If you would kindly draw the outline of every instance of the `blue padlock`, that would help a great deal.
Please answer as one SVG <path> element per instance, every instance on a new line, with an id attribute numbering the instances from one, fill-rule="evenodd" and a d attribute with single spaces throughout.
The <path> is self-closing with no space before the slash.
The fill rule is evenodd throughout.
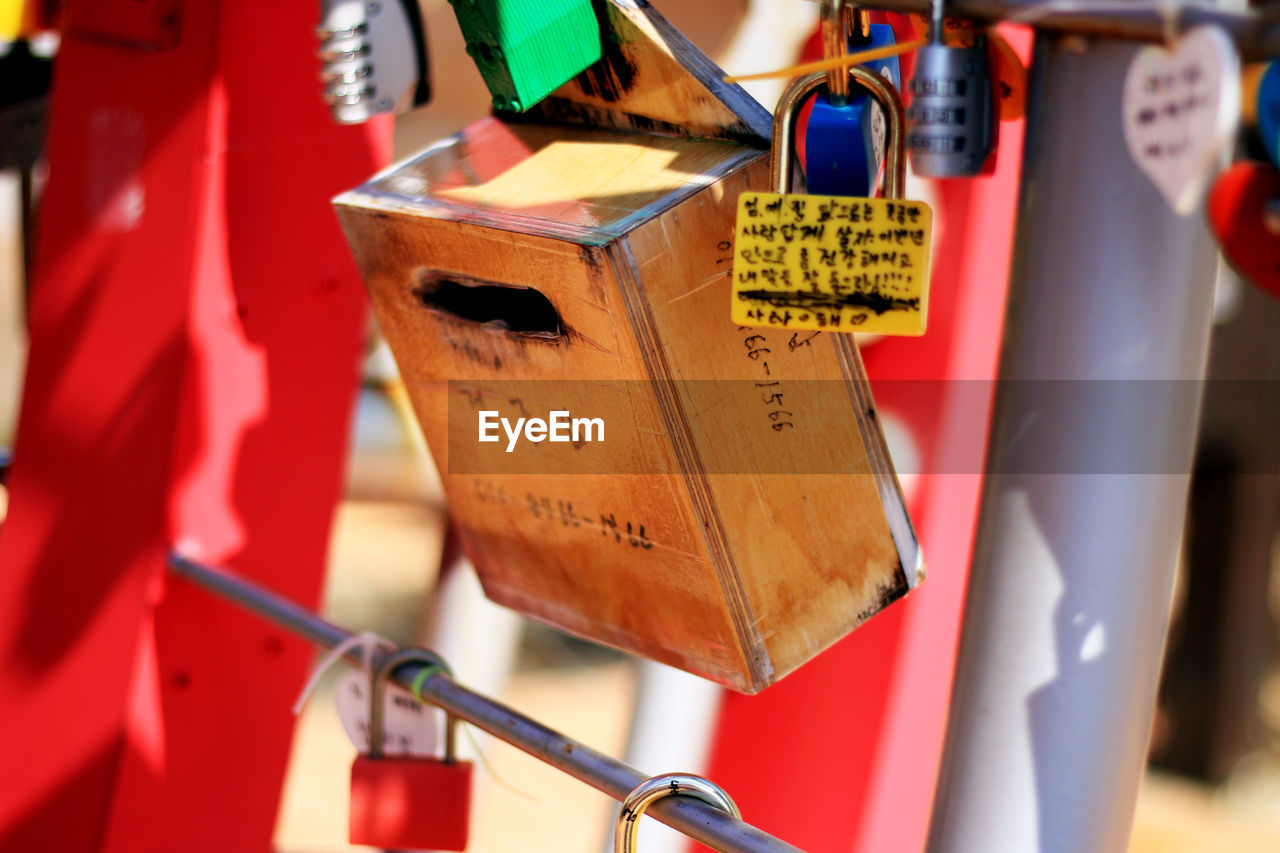
<path id="1" fill-rule="evenodd" d="M 1263 74 L 1258 85 L 1256 100 L 1256 113 L 1258 129 L 1265 152 L 1274 165 L 1280 166 L 1280 62 L 1271 62 Z"/>
<path id="2" fill-rule="evenodd" d="M 896 45 L 893 29 L 890 24 L 869 24 L 869 32 L 864 41 L 855 41 L 856 37 L 850 37 L 848 44 L 849 53 Z M 862 65 L 878 74 L 900 90 L 901 86 L 901 78 L 899 60 L 897 56 L 870 61 Z M 869 98 L 865 93 L 862 97 Z"/>
<path id="3" fill-rule="evenodd" d="M 876 184 L 885 145 L 885 118 L 878 104 L 865 93 L 849 93 L 847 69 L 841 68 L 829 73 L 827 91 L 816 96 L 807 127 L 805 141 L 806 189 L 815 194 L 867 197 Z M 864 24 L 850 37 L 843 2 L 824 2 L 823 10 L 824 53 L 829 57 L 896 44 L 892 27 L 886 24 Z M 865 63 L 865 67 L 881 75 L 896 88 L 900 87 L 900 70 L 897 56 Z"/>

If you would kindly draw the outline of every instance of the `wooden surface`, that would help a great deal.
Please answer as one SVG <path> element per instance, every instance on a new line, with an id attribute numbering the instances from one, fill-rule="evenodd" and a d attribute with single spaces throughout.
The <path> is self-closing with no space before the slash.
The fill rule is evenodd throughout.
<path id="1" fill-rule="evenodd" d="M 771 135 L 771 114 L 737 85 L 723 83 L 724 73 L 649 5 L 628 0 L 612 0 L 596 4 L 604 41 L 602 59 L 523 114 L 504 114 L 506 118 L 532 121 L 538 124 L 571 124 L 739 142 L 766 148 Z"/>
<path id="2" fill-rule="evenodd" d="M 366 205 L 375 210 L 406 209 L 420 216 L 432 216 L 599 245 L 621 236 L 637 224 L 697 191 L 700 186 L 759 156 L 758 150 L 730 144 L 579 128 L 508 123 L 490 118 L 473 123 L 451 139 L 431 147 L 362 187 L 342 196 L 343 205 Z"/>
<path id="3" fill-rule="evenodd" d="M 767 182 L 767 156 L 742 146 L 570 128 L 507 127 L 491 119 L 339 200 L 340 216 L 444 480 L 450 503 L 491 598 L 567 630 L 687 669 L 745 692 L 762 689 L 836 640 L 914 584 L 918 559 L 913 537 L 897 543 L 886 513 L 903 515 L 892 474 L 877 477 L 871 461 L 884 450 L 865 439 L 866 402 L 856 390 L 857 352 L 829 335 L 789 347 L 785 336 L 766 346 L 728 321 L 728 262 L 737 193 Z M 424 305 L 420 292 L 440 279 L 534 289 L 546 296 L 563 323 L 560 333 L 525 336 Z M 513 418 L 561 409 L 603 419 L 610 429 L 604 445 L 539 445 L 515 454 L 476 440 L 477 412 L 483 407 Z M 758 383 L 781 391 L 799 426 L 775 431 Z M 587 220 L 582 212 L 599 208 L 603 192 L 616 216 Z M 701 171 L 665 167 L 672 157 Z"/>
<path id="4" fill-rule="evenodd" d="M 529 499 L 574 502 L 579 510 L 644 524 L 652 542 L 689 543 L 697 536 L 689 501 L 658 475 L 600 478 L 585 495 L 578 475 L 552 476 L 462 477 L 450 472 L 466 449 L 449 446 L 448 416 L 475 418 L 468 397 L 449 393 L 448 379 L 486 388 L 497 409 L 510 414 L 502 383 L 561 378 L 646 381 L 637 345 L 613 312 L 619 297 L 602 264 L 584 261 L 584 247 L 535 235 L 519 235 L 467 223 L 338 208 L 385 334 L 393 349 L 425 435 L 444 478 L 451 511 L 465 534 L 491 597 L 580 634 L 686 666 L 698 665 L 677 656 L 686 648 L 720 666 L 722 679 L 745 667 L 724 637 L 733 635 L 728 616 L 711 594 L 716 588 L 708 563 L 694 551 L 672 545 L 643 551 L 644 562 L 626 558 L 631 544 L 604 536 L 599 528 L 569 527 L 529 511 Z M 507 334 L 425 310 L 411 293 L 417 270 L 424 265 L 493 282 L 535 282 L 556 306 L 572 334 L 556 340 L 540 340 Z M 659 628 L 650 624 L 655 608 L 645 597 L 655 595 L 659 613 L 667 596 L 681 596 L 680 623 Z M 636 596 L 600 595 L 601 575 L 619 584 L 630 582 L 641 590 Z M 653 465 L 673 469 L 660 456 L 669 452 L 654 431 L 643 447 Z M 628 401 L 620 399 L 616 413 L 598 412 L 609 422 L 624 423 Z M 636 400 L 647 409 L 636 420 L 657 423 L 652 401 Z M 546 401 L 528 399 L 525 406 L 547 410 Z M 463 424 L 457 432 L 471 439 L 475 430 Z"/>
<path id="5" fill-rule="evenodd" d="M 913 586 L 922 574 L 918 550 L 874 415 L 856 347 L 836 336 L 767 336 L 729 321 L 729 275 L 737 195 L 767 184 L 769 115 L 647 6 L 612 0 L 599 4 L 605 57 L 526 115 L 483 120 L 337 200 L 340 217 L 445 484 L 450 506 L 491 598 L 572 632 L 674 665 L 746 692 L 757 692 L 809 659 Z M 476 439 L 482 409 L 512 419 L 563 410 L 605 422 L 605 443 L 527 444 L 516 453 Z"/>
<path id="6" fill-rule="evenodd" d="M 685 464 L 690 492 L 706 491 L 704 512 L 722 525 L 725 550 L 720 571 L 727 585 L 738 583 L 745 600 L 746 641 L 758 643 L 759 679 L 765 684 L 793 670 L 915 585 L 919 560 L 914 535 L 899 544 L 890 529 L 889 514 L 906 517 L 875 419 L 864 436 L 871 404 L 858 390 L 861 361 L 848 336 L 738 328 L 728 318 L 730 282 L 723 243 L 732 232 L 738 194 L 763 182 L 764 162 L 735 174 L 635 231 L 627 240 L 628 255 L 636 259 L 634 288 L 656 331 L 655 375 L 676 380 L 681 414 L 695 453 Z M 794 427 L 777 431 L 769 413 L 786 410 Z M 889 493 L 882 497 L 879 473 L 889 475 Z M 783 395 L 781 408 L 764 402 L 775 394 Z M 708 405 L 707 387 L 721 398 Z"/>

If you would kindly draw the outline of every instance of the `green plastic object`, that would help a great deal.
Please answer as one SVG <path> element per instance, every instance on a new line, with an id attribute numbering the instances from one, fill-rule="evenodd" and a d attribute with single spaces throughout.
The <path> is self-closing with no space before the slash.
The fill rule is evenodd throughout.
<path id="1" fill-rule="evenodd" d="M 450 0 L 467 44 L 467 52 L 478 68 L 493 98 L 495 109 L 520 112 L 529 109 L 553 91 L 601 58 L 601 39 L 598 22 L 590 0 Z"/>

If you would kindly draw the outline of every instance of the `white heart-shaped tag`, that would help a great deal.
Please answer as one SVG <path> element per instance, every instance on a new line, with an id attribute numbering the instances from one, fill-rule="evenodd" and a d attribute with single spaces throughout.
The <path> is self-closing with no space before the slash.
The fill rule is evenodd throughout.
<path id="1" fill-rule="evenodd" d="M 440 712 L 417 702 L 408 692 L 392 684 L 385 692 L 384 719 L 384 755 L 437 755 Z M 370 699 L 368 675 L 359 669 L 343 673 L 337 685 L 335 695 L 338 714 L 346 734 L 360 753 L 368 752 Z"/>
<path id="2" fill-rule="evenodd" d="M 1217 27 L 1202 26 L 1184 34 L 1171 51 L 1152 45 L 1139 50 L 1128 67 L 1123 92 L 1123 130 L 1130 154 L 1179 215 L 1188 215 L 1195 209 L 1212 175 L 1217 171 L 1222 150 L 1232 141 L 1238 123 L 1241 98 L 1239 57 L 1230 39 Z"/>

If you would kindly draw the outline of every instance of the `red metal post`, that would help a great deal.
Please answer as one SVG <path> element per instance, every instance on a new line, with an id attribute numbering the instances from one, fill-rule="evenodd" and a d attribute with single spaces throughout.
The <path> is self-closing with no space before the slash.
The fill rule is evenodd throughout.
<path id="1" fill-rule="evenodd" d="M 11 511 L 0 532 L 0 764 L 15 784 L 0 784 L 1 851 L 268 851 L 292 729 L 291 702 L 312 653 L 307 645 L 195 590 L 166 582 L 163 558 L 169 545 L 181 541 L 301 602 L 318 602 L 331 512 L 338 494 L 364 325 L 364 297 L 327 200 L 387 162 L 390 126 L 333 127 L 315 81 L 314 0 L 145 3 L 156 15 L 141 46 L 73 15 L 58 61 L 49 144 L 50 179 L 44 203 L 31 312 L 31 348 L 11 482 Z"/>

